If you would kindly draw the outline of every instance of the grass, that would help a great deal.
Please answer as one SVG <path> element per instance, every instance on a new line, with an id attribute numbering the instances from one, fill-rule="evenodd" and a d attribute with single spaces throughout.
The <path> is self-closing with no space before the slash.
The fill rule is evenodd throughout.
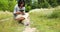
<path id="1" fill-rule="evenodd" d="M 54 9 L 51 8 L 51 9 L 41 9 L 41 10 L 38 10 L 38 12 L 34 11 L 30 13 L 30 19 L 31 19 L 31 27 L 34 27 L 37 28 L 38 31 L 37 32 L 60 32 L 60 18 L 59 18 L 60 13 L 57 12 L 57 14 L 59 14 L 57 17 L 57 18 L 48 18 L 52 16 L 53 12 L 58 11 L 58 10 L 60 11 L 59 9 L 55 8 Z M 10 17 L 13 17 L 13 15 L 12 14 L 10 14 L 10 12 L 6 14 L 6 12 L 3 12 L 3 15 L 2 12 L 0 13 L 0 20 L 2 19 L 10 18 L 10 19 L 6 20 L 6 21 L 0 21 L 0 32 L 22 32 L 24 28 L 24 26 L 22 24 L 18 24 L 18 22 L 13 19 L 13 18 L 10 18 Z M 48 16 L 50 16 L 48 17 Z M 56 10 L 55 9 L 56 9 Z M 41 10 L 42 10 L 42 11 Z M 5 14 L 4 13 L 5 13 Z M 55 15 L 56 15 L 56 14 Z"/>
<path id="2" fill-rule="evenodd" d="M 7 12 L 0 11 L 0 20 L 3 19 L 8 18 L 13 16 L 12 13 L 5 11 Z"/>
<path id="3" fill-rule="evenodd" d="M 11 12 L 8 13 L 0 11 L 1 12 L 0 15 L 0 20 L 3 20 L 9 18 L 9 19 L 4 21 L 0 21 L 0 32 L 21 32 L 23 30 L 24 26 L 22 24 L 18 24 L 18 22 L 13 19 L 13 14 L 12 16 Z M 12 17 L 12 18 L 11 19 L 11 17 Z"/>
<path id="4" fill-rule="evenodd" d="M 39 12 L 37 12 L 39 10 L 37 9 L 38 10 L 30 13 L 30 18 L 31 18 L 31 27 L 36 27 L 39 30 L 39 32 L 60 32 L 60 18 L 59 18 L 60 16 L 59 15 L 60 15 L 59 11 L 60 12 L 60 9 L 55 8 L 54 10 L 51 9 L 51 11 L 50 11 L 50 9 L 46 10 L 46 11 L 43 10 L 42 12 L 41 10 Z M 49 17 L 52 17 L 52 18 L 49 18 Z M 53 12 L 51 13 L 51 11 Z M 57 16 L 55 16 L 56 14 Z M 52 15 L 52 14 L 54 14 Z M 48 11 L 48 12 L 47 11 Z M 58 15 L 57 15 L 58 14 Z M 57 18 L 56 18 L 57 17 Z"/>
<path id="5" fill-rule="evenodd" d="M 30 16 L 32 17 L 31 20 L 31 27 L 36 27 L 39 31 L 40 32 L 60 32 L 60 19 L 59 18 L 55 19 L 51 19 L 43 18 L 39 18 L 39 15 L 38 17 L 32 16 L 34 17 Z"/>
<path id="6" fill-rule="evenodd" d="M 8 21 L 4 21 L 2 22 L 1 20 L 0 25 L 0 32 L 21 32 L 23 30 L 24 26 L 20 24 L 19 25 L 17 21 L 14 21 L 13 17 L 12 19 L 6 20 Z"/>

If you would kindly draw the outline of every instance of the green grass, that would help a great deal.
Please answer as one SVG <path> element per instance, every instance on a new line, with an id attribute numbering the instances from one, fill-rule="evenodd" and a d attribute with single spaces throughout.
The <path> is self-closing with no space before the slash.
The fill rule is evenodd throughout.
<path id="1" fill-rule="evenodd" d="M 2 19 L 9 18 L 13 16 L 12 13 L 8 12 L 6 12 L 0 11 L 0 21 Z"/>
<path id="2" fill-rule="evenodd" d="M 16 20 L 15 22 L 13 18 L 6 21 L 4 21 L 2 22 L 1 20 L 0 25 L 0 32 L 21 32 L 23 30 L 24 26 L 22 24 L 18 24 L 18 22 Z"/>
<path id="3" fill-rule="evenodd" d="M 5 12 L 1 12 L 0 15 L 0 20 L 3 20 L 9 18 L 9 19 L 4 21 L 0 21 L 0 32 L 22 32 L 22 31 L 24 27 L 23 25 L 18 23 L 18 22 L 13 19 L 13 14 L 12 16 L 11 12 L 7 13 Z M 12 18 L 11 19 L 11 17 L 12 17 Z"/>
<path id="4" fill-rule="evenodd" d="M 36 27 L 39 30 L 39 32 L 60 32 L 60 18 L 59 18 L 60 16 L 59 15 L 60 15 L 59 11 L 60 12 L 60 9 L 55 8 L 54 10 L 51 9 L 52 10 L 52 14 L 51 11 L 47 10 L 46 11 L 40 11 L 40 12 L 37 12 L 35 11 L 30 13 L 30 18 L 31 18 L 31 27 Z M 49 18 L 49 17 L 52 17 L 52 18 Z M 56 14 L 57 16 L 55 16 Z M 47 11 L 48 11 L 48 12 Z M 53 14 L 53 15 L 52 15 Z M 58 15 L 57 15 L 58 14 Z M 54 16 L 54 17 L 53 16 Z M 57 17 L 57 18 L 56 18 Z"/>
<path id="5" fill-rule="evenodd" d="M 60 11 L 60 9 L 55 8 L 54 10 L 51 9 L 51 11 L 50 11 L 50 9 L 46 10 L 43 9 L 42 10 L 44 10 L 44 11 L 39 11 L 39 12 L 32 12 L 30 13 L 30 19 L 31 19 L 31 27 L 34 27 L 37 28 L 38 32 L 60 32 L 60 18 L 59 18 L 60 13 L 57 12 L 55 12 L 55 9 L 57 9 L 56 11 L 58 11 L 59 10 Z M 18 22 L 14 20 L 13 18 L 10 18 L 10 17 L 13 17 L 13 15 L 9 13 L 9 14 L 7 14 L 5 13 L 5 14 L 3 14 L 2 13 L 0 14 L 0 20 L 2 19 L 10 18 L 11 19 L 5 20 L 5 21 L 0 21 L 0 32 L 22 32 L 24 28 L 24 26 L 22 24 L 18 24 Z M 57 13 L 58 14 L 57 18 L 48 18 L 52 16 L 54 16 L 54 15 L 52 15 L 53 13 L 52 12 Z M 53 11 L 51 12 L 51 11 Z M 55 14 L 55 15 L 57 15 Z M 4 12 L 3 12 L 4 13 Z"/>
<path id="6" fill-rule="evenodd" d="M 55 19 L 49 19 L 41 17 L 41 19 L 37 14 L 37 18 L 36 16 L 30 16 L 32 17 L 31 20 L 31 27 L 36 27 L 39 31 L 40 32 L 60 32 L 60 19 L 59 18 Z"/>

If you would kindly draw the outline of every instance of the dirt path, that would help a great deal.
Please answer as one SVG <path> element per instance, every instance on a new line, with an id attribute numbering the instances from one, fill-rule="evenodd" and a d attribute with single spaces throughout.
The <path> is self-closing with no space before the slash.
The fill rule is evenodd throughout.
<path id="1" fill-rule="evenodd" d="M 35 32 L 36 30 L 36 28 L 32 28 L 28 26 L 24 28 L 23 32 Z"/>

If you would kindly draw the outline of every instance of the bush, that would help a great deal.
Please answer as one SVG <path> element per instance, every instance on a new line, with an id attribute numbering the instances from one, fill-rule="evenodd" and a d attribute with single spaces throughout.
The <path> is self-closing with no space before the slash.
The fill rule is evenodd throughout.
<path id="1" fill-rule="evenodd" d="M 0 0 L 0 10 L 6 11 L 4 10 L 13 11 L 14 7 L 16 3 L 16 1 L 14 0 Z"/>
<path id="2" fill-rule="evenodd" d="M 25 5 L 26 9 L 26 10 L 24 11 L 29 12 L 30 9 L 31 11 L 31 6 L 29 6 Z"/>

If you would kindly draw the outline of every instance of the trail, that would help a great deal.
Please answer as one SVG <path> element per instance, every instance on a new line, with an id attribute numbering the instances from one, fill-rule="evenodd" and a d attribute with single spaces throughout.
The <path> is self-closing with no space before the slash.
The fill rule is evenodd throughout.
<path id="1" fill-rule="evenodd" d="M 36 30 L 36 28 L 32 28 L 28 26 L 24 28 L 23 32 L 35 32 Z"/>

